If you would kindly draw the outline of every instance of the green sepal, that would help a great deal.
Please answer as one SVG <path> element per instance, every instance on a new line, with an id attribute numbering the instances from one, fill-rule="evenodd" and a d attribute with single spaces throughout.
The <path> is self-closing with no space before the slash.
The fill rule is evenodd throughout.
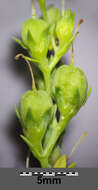
<path id="1" fill-rule="evenodd" d="M 20 136 L 28 146 L 30 150 L 39 161 L 42 153 L 42 149 L 40 152 L 38 148 L 40 148 L 40 144 L 39 146 L 34 145 L 36 146 L 33 146 L 29 139 L 26 137 L 22 135 L 20 135 Z"/>
<path id="2" fill-rule="evenodd" d="M 51 33 L 51 25 L 48 26 L 48 27 L 44 29 L 40 36 L 40 39 L 46 39 L 44 38 L 48 39 L 48 38 Z"/>
<path id="3" fill-rule="evenodd" d="M 48 146 L 47 145 L 51 136 L 53 128 L 52 130 L 52 124 L 54 120 L 57 108 L 57 105 L 54 105 L 52 109 L 52 119 L 49 126 L 47 131 L 46 132 L 45 136 L 44 137 L 43 146 L 44 148 Z"/>
<path id="4" fill-rule="evenodd" d="M 28 30 L 27 35 L 27 39 L 28 43 L 30 43 L 35 42 L 33 37 L 32 36 L 32 35 L 29 29 Z M 32 46 L 33 46 L 33 45 L 32 44 Z"/>
<path id="5" fill-rule="evenodd" d="M 13 40 L 21 46 L 22 48 L 27 49 L 23 42 L 17 38 L 15 37 L 13 37 Z"/>
<path id="6" fill-rule="evenodd" d="M 25 136 L 21 135 L 20 136 L 29 147 L 32 152 L 33 148 L 33 147 L 31 143 Z"/>

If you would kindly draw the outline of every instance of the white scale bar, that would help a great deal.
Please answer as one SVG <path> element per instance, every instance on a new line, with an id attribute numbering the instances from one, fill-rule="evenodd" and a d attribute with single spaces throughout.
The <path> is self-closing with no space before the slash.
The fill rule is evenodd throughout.
<path id="1" fill-rule="evenodd" d="M 32 174 L 35 175 L 42 175 L 48 177 L 49 176 L 53 176 L 58 175 L 61 176 L 59 175 L 63 176 L 61 175 L 70 176 L 78 176 L 78 172 L 72 173 L 74 172 L 45 172 L 47 173 L 43 172 L 22 172 L 21 171 L 20 176 L 32 176 Z"/>

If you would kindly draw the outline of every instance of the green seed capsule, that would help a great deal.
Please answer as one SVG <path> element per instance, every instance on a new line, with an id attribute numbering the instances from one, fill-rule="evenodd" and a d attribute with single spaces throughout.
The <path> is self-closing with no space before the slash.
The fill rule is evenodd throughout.
<path id="1" fill-rule="evenodd" d="M 52 5 L 50 5 L 47 10 L 46 13 L 47 15 L 45 19 L 49 24 L 54 24 L 61 18 L 61 14 L 59 10 L 57 9 L 59 8 L 56 8 Z"/>
<path id="2" fill-rule="evenodd" d="M 29 91 L 24 94 L 21 100 L 20 107 L 20 114 L 23 126 L 23 129 L 25 134 L 31 141 L 35 138 L 36 140 L 40 140 L 36 137 L 35 136 L 37 132 L 39 136 L 44 135 L 43 132 L 47 126 L 51 118 L 52 110 L 52 101 L 48 94 L 44 91 L 41 90 L 37 91 Z M 33 134 L 35 130 L 36 132 L 36 133 L 32 135 L 32 132 Z"/>
<path id="3" fill-rule="evenodd" d="M 56 100 L 58 107 L 62 115 L 65 115 L 69 113 L 71 114 L 71 116 L 75 115 L 83 104 L 84 104 L 87 98 L 88 83 L 85 75 L 81 69 L 77 67 L 71 66 L 72 65 L 68 66 L 64 65 L 60 67 L 53 73 L 52 90 L 52 92 L 53 96 Z"/>
<path id="4" fill-rule="evenodd" d="M 26 21 L 25 21 L 23 25 L 21 34 L 22 38 L 22 40 L 24 44 L 27 48 L 31 56 L 32 57 L 38 59 L 44 59 L 46 57 L 48 49 L 49 38 L 48 34 L 49 30 L 49 28 L 48 24 L 44 21 L 40 19 L 38 20 L 34 19 L 30 19 Z"/>
<path id="5" fill-rule="evenodd" d="M 23 96 L 20 103 L 20 114 L 15 107 L 16 113 L 22 125 L 24 136 L 21 136 L 25 142 L 26 142 L 30 149 L 33 154 L 40 160 L 43 153 L 42 146 L 42 141 L 48 125 L 51 121 L 53 116 L 53 106 L 52 101 L 49 95 L 45 91 L 41 90 L 35 91 L 27 91 Z"/>
<path id="6" fill-rule="evenodd" d="M 70 10 L 66 10 L 66 11 L 63 17 L 61 17 L 61 19 L 57 22 L 56 31 L 56 35 L 58 39 L 61 44 L 64 43 L 68 43 L 71 38 L 73 34 L 74 25 L 75 19 L 75 14 Z"/>

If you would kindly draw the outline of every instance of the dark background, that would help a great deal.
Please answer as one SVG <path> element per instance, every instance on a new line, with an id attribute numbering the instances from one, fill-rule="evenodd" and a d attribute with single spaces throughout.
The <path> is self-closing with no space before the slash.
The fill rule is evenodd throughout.
<path id="1" fill-rule="evenodd" d="M 21 132 L 21 127 L 16 117 L 14 110 L 14 105 L 17 104 L 18 105 L 21 97 L 26 90 L 31 89 L 31 79 L 27 68 L 21 59 L 18 63 L 14 60 L 14 56 L 18 53 L 22 52 L 21 48 L 12 40 L 13 36 L 20 36 L 21 27 L 25 20 L 31 17 L 32 1 L 30 0 L 4 0 L 0 2 L 0 167 L 25 167 L 25 159 L 27 148 L 25 144 L 22 141 L 19 136 Z M 81 144 L 73 154 L 71 160 L 77 162 L 77 167 L 98 167 L 98 60 L 97 46 L 98 38 L 98 20 L 97 22 L 98 14 L 98 0 L 66 0 L 66 8 L 72 8 L 76 13 L 76 24 L 80 18 L 84 18 L 84 22 L 80 29 L 80 33 L 75 42 L 75 64 L 83 69 L 88 78 L 88 82 L 92 85 L 92 93 L 89 99 L 84 107 L 80 111 L 72 120 L 69 125 L 63 142 L 62 151 L 64 153 L 69 154 L 74 144 L 85 131 L 87 131 L 87 136 Z M 61 0 L 47 0 L 49 4 L 53 2 L 57 7 L 61 8 Z M 70 50 L 65 57 L 65 62 L 69 63 L 70 59 Z M 37 3 L 37 15 L 40 15 L 40 11 Z M 36 160 L 32 159 L 32 166 L 35 165 L 35 161 Z"/>

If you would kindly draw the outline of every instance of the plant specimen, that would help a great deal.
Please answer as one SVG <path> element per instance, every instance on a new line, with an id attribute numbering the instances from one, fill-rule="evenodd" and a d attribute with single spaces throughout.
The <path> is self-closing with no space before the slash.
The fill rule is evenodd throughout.
<path id="1" fill-rule="evenodd" d="M 38 0 L 40 7 L 42 15 L 39 19 L 36 18 L 35 11 L 35 5 L 33 1 L 32 18 L 25 21 L 22 27 L 21 36 L 21 41 L 16 38 L 13 39 L 29 52 L 29 57 L 19 53 L 16 57 L 17 60 L 21 56 L 26 62 L 30 70 L 32 79 L 32 89 L 26 92 L 25 92 L 20 101 L 19 111 L 15 105 L 15 110 L 18 118 L 21 124 L 23 131 L 23 135 L 20 136 L 28 146 L 31 153 L 38 159 L 40 163 L 42 168 L 62 167 L 66 167 L 67 162 L 71 155 L 71 153 L 67 159 L 65 155 L 61 155 L 61 143 L 67 126 L 70 121 L 77 113 L 80 109 L 86 102 L 91 92 L 91 86 L 88 91 L 88 84 L 87 79 L 83 71 L 78 67 L 74 66 L 74 54 L 73 43 L 75 39 L 78 34 L 79 25 L 83 22 L 82 18 L 78 23 L 76 28 L 74 32 L 75 22 L 75 13 L 70 10 L 64 10 L 64 5 L 61 12 L 52 5 L 47 8 L 46 5 L 46 0 Z M 62 56 L 69 50 L 72 45 L 72 50 L 71 61 L 68 66 L 61 62 Z M 75 167 L 75 163 L 72 163 L 68 168 Z M 29 157 L 27 157 L 27 168 L 28 166 Z M 84 132 L 83 138 L 86 134 Z"/>

